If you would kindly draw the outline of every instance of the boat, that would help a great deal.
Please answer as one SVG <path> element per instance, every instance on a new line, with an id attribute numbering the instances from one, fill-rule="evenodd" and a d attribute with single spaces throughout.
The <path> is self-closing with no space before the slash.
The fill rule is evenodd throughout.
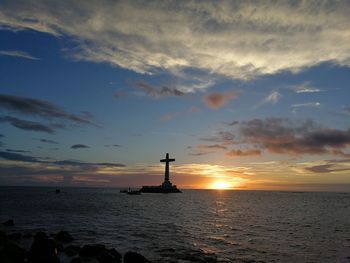
<path id="1" fill-rule="evenodd" d="M 126 194 L 131 195 L 141 195 L 141 191 L 137 190 L 131 190 L 126 192 L 128 193 Z"/>
<path id="2" fill-rule="evenodd" d="M 141 191 L 139 190 L 133 190 L 129 187 L 128 189 L 124 189 L 120 190 L 120 193 L 125 193 L 131 195 L 140 195 L 141 193 Z"/>

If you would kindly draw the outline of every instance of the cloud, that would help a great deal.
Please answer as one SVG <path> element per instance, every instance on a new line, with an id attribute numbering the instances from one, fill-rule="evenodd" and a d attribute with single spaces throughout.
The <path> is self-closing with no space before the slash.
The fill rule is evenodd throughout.
<path id="1" fill-rule="evenodd" d="M 0 138 L 6 137 L 4 136 L 6 135 L 1 134 L 0 133 Z"/>
<path id="2" fill-rule="evenodd" d="M 69 148 L 74 149 L 89 148 L 91 148 L 89 146 L 82 144 L 75 144 L 73 145 Z"/>
<path id="3" fill-rule="evenodd" d="M 273 153 L 292 154 L 321 154 L 332 153 L 333 150 L 340 150 L 350 145 L 350 129 L 346 130 L 340 130 L 320 127 L 312 121 L 297 122 L 287 119 L 270 118 L 266 119 L 256 119 L 246 122 L 241 123 L 240 128 L 241 139 L 242 141 L 266 150 Z"/>
<path id="4" fill-rule="evenodd" d="M 164 121 L 169 121 L 175 118 L 177 115 L 176 113 L 166 113 L 168 114 L 164 114 L 162 117 L 161 115 L 161 120 Z"/>
<path id="5" fill-rule="evenodd" d="M 68 160 L 65 160 L 61 161 L 54 161 L 53 164 L 60 165 L 66 166 L 64 165 L 77 166 L 83 167 L 90 166 L 99 166 L 116 167 L 125 167 L 125 165 L 124 164 L 112 163 L 105 163 L 107 162 L 101 163 L 94 163 L 78 161 Z"/>
<path id="6" fill-rule="evenodd" d="M 230 157 L 239 157 L 250 156 L 254 156 L 261 155 L 261 151 L 259 150 L 248 150 L 244 151 L 240 150 L 232 150 L 226 153 L 226 155 Z"/>
<path id="7" fill-rule="evenodd" d="M 233 121 L 231 122 L 230 122 L 224 123 L 229 126 L 233 126 L 239 124 L 239 121 Z"/>
<path id="8" fill-rule="evenodd" d="M 292 89 L 297 93 L 317 93 L 323 91 L 318 88 L 312 86 L 311 83 L 312 82 L 306 81 L 299 85 L 293 86 Z"/>
<path id="9" fill-rule="evenodd" d="M 44 138 L 40 139 L 40 142 L 51 144 L 60 144 L 57 142 L 52 140 L 46 139 L 42 139 Z"/>
<path id="10" fill-rule="evenodd" d="M 189 155 L 196 156 L 206 155 L 209 154 L 214 153 L 221 150 L 225 150 L 228 148 L 224 145 L 220 144 L 209 144 L 211 145 L 205 144 L 201 144 L 197 145 L 194 151 L 190 153 L 189 154 Z M 187 146 L 187 149 L 191 149 L 193 147 L 189 148 Z"/>
<path id="11" fill-rule="evenodd" d="M 236 135 L 231 131 L 220 131 L 208 137 L 203 137 L 199 139 L 202 141 L 206 141 L 210 142 L 223 144 L 225 145 L 234 144 L 235 142 Z"/>
<path id="12" fill-rule="evenodd" d="M 104 145 L 104 147 L 113 147 L 118 148 L 122 146 L 118 144 L 114 144 L 112 145 Z"/>
<path id="13" fill-rule="evenodd" d="M 321 103 L 319 102 L 307 102 L 309 103 L 293 104 L 290 106 L 293 108 L 308 107 L 317 107 L 321 106 Z"/>
<path id="14" fill-rule="evenodd" d="M 7 152 L 18 153 L 31 153 L 31 151 L 25 150 L 20 150 L 6 149 Z"/>
<path id="15" fill-rule="evenodd" d="M 9 123 L 13 126 L 20 129 L 24 130 L 28 130 L 33 131 L 50 133 L 51 134 L 55 132 L 55 128 L 59 127 L 61 126 L 53 125 L 48 125 L 42 124 L 38 122 L 24 120 L 9 116 L 3 116 L 5 117 L 0 117 L 0 123 L 2 122 Z"/>
<path id="16" fill-rule="evenodd" d="M 17 96 L 0 94 L 0 109 L 3 109 L 18 113 L 29 116 L 39 116 L 48 119 L 57 119 L 66 120 L 81 124 L 94 124 L 88 119 L 84 117 L 86 116 L 81 116 L 69 113 L 65 111 L 60 107 L 49 102 L 48 101 L 25 97 L 21 97 Z"/>
<path id="17" fill-rule="evenodd" d="M 0 158 L 11 161 L 29 162 L 32 163 L 40 163 L 50 165 L 67 166 L 71 166 L 88 167 L 88 166 L 92 167 L 96 166 L 115 167 L 125 167 L 125 165 L 124 164 L 114 163 L 110 163 L 106 162 L 98 163 L 85 162 L 73 160 L 61 160 L 63 161 L 51 160 L 47 161 L 47 159 L 52 159 L 50 158 L 40 158 L 27 155 L 25 155 L 18 153 L 0 151 Z M 26 151 L 20 151 L 23 153 Z"/>
<path id="18" fill-rule="evenodd" d="M 302 120 L 298 121 L 286 118 L 267 118 L 265 119 L 255 119 L 248 121 L 243 121 L 231 126 L 227 125 L 225 129 L 230 130 L 221 130 L 210 136 L 201 138 L 199 140 L 212 142 L 227 147 L 231 145 L 250 150 L 233 149 L 225 154 L 228 156 L 235 157 L 241 156 L 260 155 L 265 151 L 276 154 L 301 155 L 307 154 L 311 155 L 330 154 L 349 158 L 350 154 L 344 152 L 350 145 L 350 129 L 343 130 L 325 127 L 311 120 Z M 199 155 L 206 154 L 206 151 L 198 151 Z"/>
<path id="19" fill-rule="evenodd" d="M 235 93 L 232 91 L 228 91 L 223 93 L 216 92 L 208 94 L 203 97 L 203 101 L 208 107 L 216 110 L 226 105 L 228 102 L 236 97 Z"/>
<path id="20" fill-rule="evenodd" d="M 215 1 L 126 1 L 86 1 L 72 2 L 60 1 L 57 5 L 50 1 L 38 0 L 23 0 L 1 2 L 0 25 L 3 29 L 14 30 L 34 30 L 57 36 L 68 36 L 75 40 L 76 46 L 67 51 L 74 59 L 98 62 L 104 62 L 141 73 L 153 74 L 163 70 L 175 72 L 190 68 L 205 71 L 211 74 L 218 74 L 234 78 L 245 79 L 265 74 L 272 74 L 287 70 L 293 72 L 328 61 L 341 65 L 350 66 L 350 37 L 349 30 L 350 16 L 350 6 L 347 1 L 338 1 L 324 0 L 321 5 L 317 0 L 295 2 L 291 0 L 279 1 L 227 1 L 219 3 Z M 69 3 L 69 12 L 66 11 Z"/>
<path id="21" fill-rule="evenodd" d="M 18 57 L 28 59 L 34 60 L 38 60 L 39 59 L 35 57 L 26 52 L 17 50 L 0 50 L 0 56 L 7 56 Z"/>
<path id="22" fill-rule="evenodd" d="M 304 168 L 306 170 L 313 173 L 327 173 L 349 171 L 350 169 L 347 164 L 349 164 L 350 160 L 350 159 L 345 159 L 341 160 L 331 160 L 325 161 L 325 164 L 320 164 Z"/>
<path id="23" fill-rule="evenodd" d="M 156 88 L 146 83 L 142 82 L 138 82 L 135 86 L 139 89 L 141 90 L 148 95 L 154 98 L 158 98 L 172 96 L 183 96 L 186 94 L 185 93 L 175 88 L 171 88 L 164 86 L 160 88 Z"/>
<path id="24" fill-rule="evenodd" d="M 263 103 L 263 104 L 268 103 L 276 104 L 281 98 L 283 96 L 277 91 L 272 91 L 269 95 L 264 98 Z"/>
<path id="25" fill-rule="evenodd" d="M 15 161 L 30 162 L 41 162 L 35 157 L 19 154 L 19 153 L 6 152 L 0 151 L 0 158 L 7 160 Z"/>

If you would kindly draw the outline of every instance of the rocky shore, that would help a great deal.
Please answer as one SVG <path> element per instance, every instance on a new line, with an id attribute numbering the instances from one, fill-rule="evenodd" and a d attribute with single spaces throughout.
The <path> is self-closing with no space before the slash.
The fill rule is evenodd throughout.
<path id="1" fill-rule="evenodd" d="M 67 231 L 62 231 L 52 234 L 48 234 L 44 232 L 38 232 L 34 234 L 14 232 L 11 231 L 11 227 L 15 224 L 12 219 L 2 223 L 10 231 L 0 231 L 0 263 L 65 263 L 63 262 L 73 263 L 88 262 L 95 263 L 151 263 L 145 257 L 138 253 L 130 251 L 126 252 L 123 256 L 114 248 L 108 248 L 102 244 L 91 244 L 73 245 L 71 244 L 74 239 Z M 29 249 L 24 248 L 22 245 L 23 241 L 29 242 Z"/>

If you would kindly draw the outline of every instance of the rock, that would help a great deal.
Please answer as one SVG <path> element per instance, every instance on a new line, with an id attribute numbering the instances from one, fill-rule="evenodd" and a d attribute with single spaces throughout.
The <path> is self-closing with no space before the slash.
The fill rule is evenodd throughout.
<path id="1" fill-rule="evenodd" d="M 44 232 L 37 232 L 34 236 L 34 238 L 35 240 L 48 239 L 48 237 L 46 233 Z"/>
<path id="2" fill-rule="evenodd" d="M 72 257 L 78 254 L 80 249 L 80 247 L 78 246 L 69 246 L 65 248 L 64 251 L 68 256 Z"/>
<path id="3" fill-rule="evenodd" d="M 73 237 L 66 231 L 60 231 L 55 237 L 55 239 L 64 243 L 70 242 L 73 241 Z"/>
<path id="4" fill-rule="evenodd" d="M 58 252 L 58 244 L 54 240 L 47 238 L 47 237 L 46 233 L 42 232 L 38 232 L 35 236 L 34 238 L 34 242 L 33 242 L 29 252 L 29 263 L 59 263 Z"/>
<path id="5" fill-rule="evenodd" d="M 14 220 L 12 219 L 10 219 L 2 223 L 3 225 L 8 226 L 14 226 Z"/>
<path id="6" fill-rule="evenodd" d="M 119 263 L 121 262 L 121 258 L 120 254 L 119 257 L 116 257 L 110 253 L 110 251 L 105 249 L 98 254 L 97 259 L 99 262 L 100 263 Z M 119 254 L 118 251 L 117 253 Z"/>
<path id="7" fill-rule="evenodd" d="M 29 233 L 27 233 L 23 235 L 23 238 L 31 238 L 33 235 Z"/>
<path id="8" fill-rule="evenodd" d="M 13 234 L 8 234 L 8 239 L 12 240 L 17 241 L 21 239 L 22 235 L 21 233 L 11 233 Z"/>
<path id="9" fill-rule="evenodd" d="M 88 258 L 94 257 L 96 258 L 99 254 L 100 253 L 105 250 L 105 246 L 103 245 L 99 245 L 99 244 L 97 245 L 86 245 L 81 248 L 79 252 L 79 254 L 81 257 Z"/>
<path id="10" fill-rule="evenodd" d="M 22 248 L 18 246 L 18 245 L 11 242 L 5 242 L 1 248 L 0 249 L 0 262 L 5 263 L 24 263 L 26 258 L 27 252 Z"/>
<path id="11" fill-rule="evenodd" d="M 99 263 L 120 263 L 121 261 L 121 255 L 114 249 L 106 249 L 104 245 L 96 244 L 98 245 L 86 245 L 81 248 L 79 252 L 79 255 L 83 258 L 95 258 L 97 259 Z"/>
<path id="12" fill-rule="evenodd" d="M 126 263 L 150 263 L 150 261 L 145 258 L 145 257 L 138 253 L 129 251 L 124 254 L 124 258 L 123 262 Z"/>
<path id="13" fill-rule="evenodd" d="M 113 249 L 109 249 L 108 251 L 116 260 L 116 262 L 121 262 L 122 257 L 121 255 L 116 249 L 112 248 Z"/>
<path id="14" fill-rule="evenodd" d="M 72 263 L 82 263 L 82 260 L 79 258 L 74 258 L 69 262 Z"/>
<path id="15" fill-rule="evenodd" d="M 0 231 L 0 246 L 1 246 L 7 242 L 8 240 L 7 236 L 4 232 Z"/>

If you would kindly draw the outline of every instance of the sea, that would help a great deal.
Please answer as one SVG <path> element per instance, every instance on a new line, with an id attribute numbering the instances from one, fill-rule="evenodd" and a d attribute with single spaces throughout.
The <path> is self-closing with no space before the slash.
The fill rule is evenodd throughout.
<path id="1" fill-rule="evenodd" d="M 67 230 L 75 239 L 72 244 L 102 244 L 116 249 L 122 254 L 128 251 L 139 252 L 153 262 L 333 262 L 350 262 L 350 193 L 314 192 L 247 191 L 229 190 L 185 190 L 180 194 L 153 194 L 131 195 L 120 193 L 119 189 L 103 188 L 61 188 L 61 194 L 56 194 L 54 188 L 18 187 L 0 187 L 0 218 L 1 222 L 11 218 L 16 222 L 14 227 L 0 226 L 0 230 L 9 232 L 34 233 L 41 231 L 55 233 L 61 230 Z"/>

